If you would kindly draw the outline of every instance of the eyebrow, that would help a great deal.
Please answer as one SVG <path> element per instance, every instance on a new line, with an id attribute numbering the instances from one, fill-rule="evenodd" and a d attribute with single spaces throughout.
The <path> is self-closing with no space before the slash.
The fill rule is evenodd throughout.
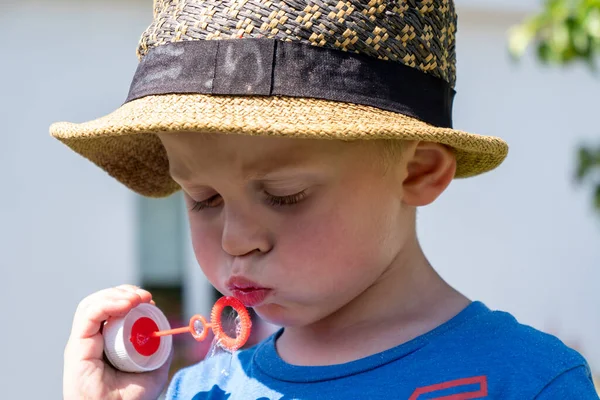
<path id="1" fill-rule="evenodd" d="M 264 160 L 264 158 L 260 160 L 252 160 L 242 164 L 240 168 L 235 171 L 244 181 L 256 181 L 260 180 L 267 181 L 271 180 L 274 181 L 286 178 L 287 175 L 295 174 L 300 175 L 313 175 L 314 173 L 310 172 L 316 164 L 309 164 L 310 157 L 304 157 L 292 159 L 288 158 L 282 161 L 278 161 L 285 157 L 278 157 L 275 159 Z M 193 172 L 183 164 L 179 164 L 176 166 L 172 166 L 169 172 L 172 178 L 179 183 L 186 183 L 193 184 Z M 203 171 L 199 171 L 201 175 Z"/>
<path id="2" fill-rule="evenodd" d="M 293 177 L 294 179 L 299 178 L 309 178 L 315 176 L 314 168 L 310 168 L 301 166 L 284 166 L 275 170 L 271 170 L 262 172 L 249 172 L 243 175 L 243 179 L 246 181 L 253 181 L 274 182 L 285 180 Z"/>
<path id="3" fill-rule="evenodd" d="M 269 157 L 256 158 L 242 162 L 240 168 L 244 176 L 253 176 L 258 177 L 267 175 L 271 173 L 275 170 L 288 169 L 294 169 L 308 164 L 311 158 L 310 155 L 301 156 L 295 155 L 293 151 L 285 151 L 285 152 Z"/>
<path id="4" fill-rule="evenodd" d="M 173 180 L 177 181 L 178 182 L 187 181 L 191 174 L 190 175 L 190 170 L 186 167 L 184 166 L 182 167 L 183 164 L 178 164 L 178 166 L 175 166 L 175 165 L 171 163 L 169 167 L 169 174 Z"/>

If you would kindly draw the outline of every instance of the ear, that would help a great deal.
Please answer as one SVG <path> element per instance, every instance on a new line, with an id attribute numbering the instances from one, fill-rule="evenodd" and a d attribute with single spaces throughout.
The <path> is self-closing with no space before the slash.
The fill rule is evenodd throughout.
<path id="1" fill-rule="evenodd" d="M 454 177 L 456 169 L 456 160 L 454 154 L 446 147 L 440 144 L 428 142 L 419 142 L 404 155 L 407 157 L 406 168 L 406 176 L 403 182 L 403 200 L 405 204 L 412 206 L 424 206 L 433 202 L 447 187 Z"/>

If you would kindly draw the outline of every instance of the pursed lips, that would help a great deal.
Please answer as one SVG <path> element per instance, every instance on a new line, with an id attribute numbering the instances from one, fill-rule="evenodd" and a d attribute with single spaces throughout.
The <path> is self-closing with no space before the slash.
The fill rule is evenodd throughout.
<path id="1" fill-rule="evenodd" d="M 232 295 L 249 307 L 257 306 L 264 302 L 264 301 L 272 291 L 272 289 L 263 286 L 249 279 L 242 276 L 233 276 L 226 283 L 227 288 L 231 291 Z"/>

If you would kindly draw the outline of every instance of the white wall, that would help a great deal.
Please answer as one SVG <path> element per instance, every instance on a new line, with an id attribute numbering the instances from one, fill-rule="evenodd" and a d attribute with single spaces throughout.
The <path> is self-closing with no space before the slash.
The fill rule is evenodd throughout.
<path id="1" fill-rule="evenodd" d="M 151 7 L 147 1 L 114 1 L 98 2 L 3 2 L 0 6 L 0 33 L 3 55 L 0 64 L 0 111 L 2 123 L 0 154 L 0 259 L 1 279 L 0 298 L 2 361 L 0 365 L 1 397 L 8 399 L 62 398 L 62 357 L 76 305 L 87 293 L 123 282 L 136 282 L 134 215 L 134 197 L 100 170 L 48 135 L 48 126 L 56 120 L 83 121 L 108 112 L 125 98 L 131 76 L 137 63 L 135 48 L 139 35 L 151 19 Z"/>
<path id="2" fill-rule="evenodd" d="M 511 145 L 508 159 L 499 169 L 479 177 L 455 182 L 437 203 L 421 210 L 419 228 L 423 245 L 432 262 L 446 278 L 469 296 L 483 300 L 491 307 L 504 309 L 513 313 L 524 322 L 553 333 L 570 343 L 578 342 L 596 372 L 600 374 L 600 312 L 600 215 L 592 214 L 590 188 L 573 185 L 573 173 L 576 163 L 576 146 L 587 139 L 596 144 L 600 143 L 600 127 L 598 123 L 600 79 L 581 67 L 562 70 L 540 67 L 531 56 L 515 65 L 507 57 L 505 32 L 508 27 L 518 22 L 512 14 L 472 12 L 459 7 L 460 22 L 458 29 L 458 81 L 455 108 L 455 127 L 472 132 L 502 137 Z"/>

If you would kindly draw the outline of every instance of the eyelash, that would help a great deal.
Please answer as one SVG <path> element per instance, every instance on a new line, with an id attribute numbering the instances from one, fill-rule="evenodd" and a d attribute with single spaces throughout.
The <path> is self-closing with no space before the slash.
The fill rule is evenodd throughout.
<path id="1" fill-rule="evenodd" d="M 302 200 L 306 197 L 306 191 L 302 191 L 295 194 L 290 195 L 286 196 L 275 196 L 265 193 L 267 197 L 267 201 L 270 205 L 275 206 L 288 206 L 296 204 Z"/>
<path id="2" fill-rule="evenodd" d="M 298 203 L 306 197 L 306 191 L 302 191 L 295 194 L 286 196 L 274 196 L 269 194 L 265 192 L 267 203 L 272 206 L 290 206 Z M 217 207 L 211 205 L 214 201 L 218 199 L 219 195 L 217 194 L 203 201 L 194 202 L 191 210 L 194 211 L 200 211 L 207 208 Z"/>

